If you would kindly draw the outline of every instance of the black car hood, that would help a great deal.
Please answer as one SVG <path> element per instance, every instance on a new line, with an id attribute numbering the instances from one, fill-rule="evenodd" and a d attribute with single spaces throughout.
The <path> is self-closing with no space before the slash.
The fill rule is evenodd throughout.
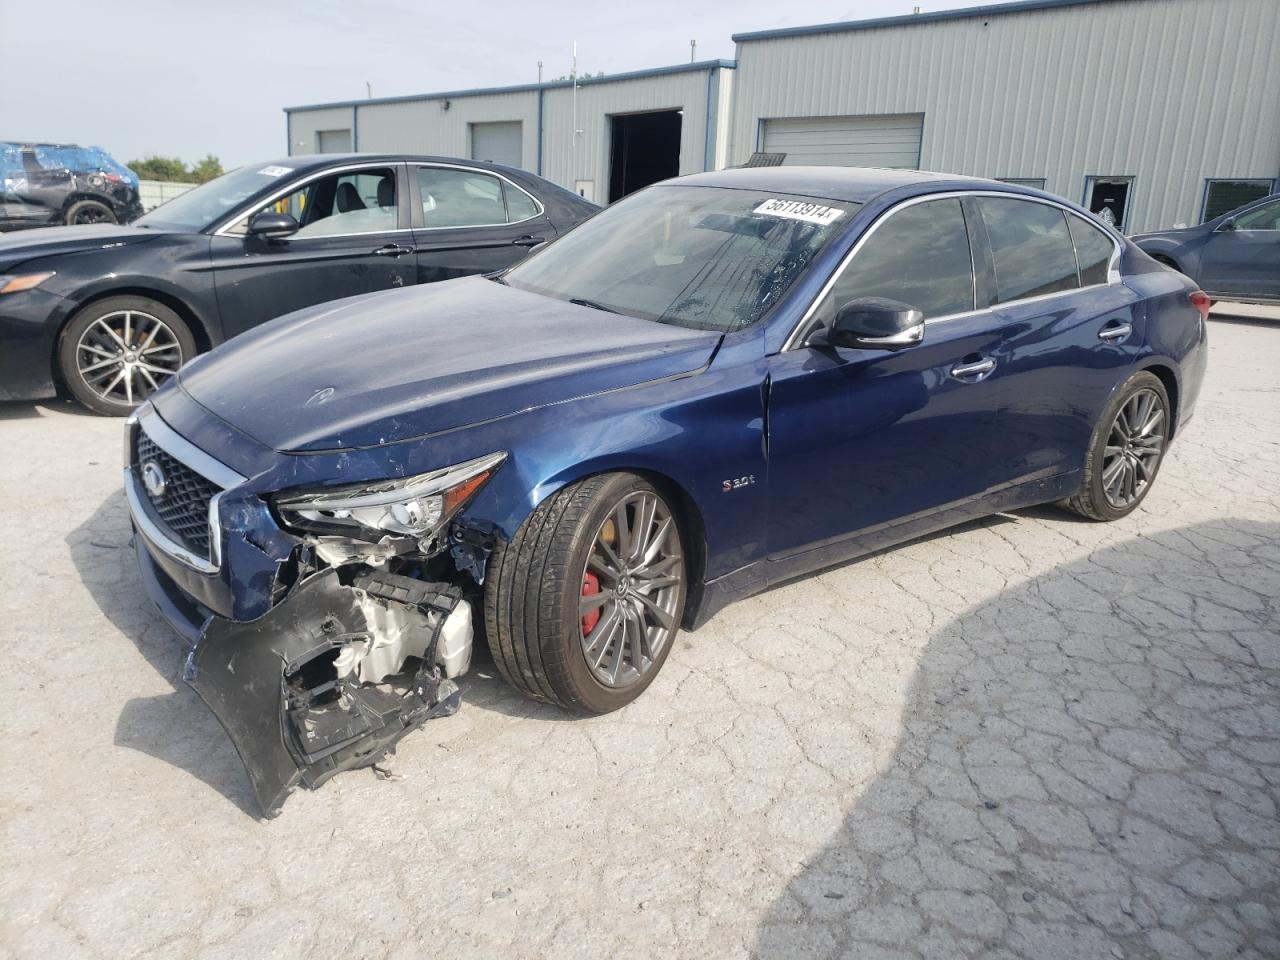
<path id="1" fill-rule="evenodd" d="M 48 256 L 71 254 L 112 247 L 131 245 L 153 240 L 165 232 L 129 226 L 113 225 L 83 225 L 33 229 L 0 234 L 0 272 L 27 261 Z"/>
<path id="2" fill-rule="evenodd" d="M 720 339 L 720 333 L 692 330 L 605 312 L 517 290 L 478 276 L 333 302 L 287 316 L 245 333 L 182 369 L 179 384 L 195 401 L 255 440 L 278 451 L 300 452 L 373 446 L 423 436 L 559 402 L 697 370 L 706 365 Z"/>

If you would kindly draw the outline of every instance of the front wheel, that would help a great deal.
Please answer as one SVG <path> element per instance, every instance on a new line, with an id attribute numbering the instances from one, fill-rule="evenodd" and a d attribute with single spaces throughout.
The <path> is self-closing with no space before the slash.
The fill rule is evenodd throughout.
<path id="1" fill-rule="evenodd" d="M 104 223 L 109 224 L 118 224 L 118 219 L 112 209 L 104 203 L 93 200 L 82 200 L 72 204 L 67 210 L 64 217 L 65 225 L 80 225 Z"/>
<path id="2" fill-rule="evenodd" d="M 654 679 L 670 652 L 683 615 L 687 567 L 679 520 L 662 493 L 642 477 L 626 473 L 599 475 L 564 488 L 536 509 L 509 543 L 498 545 L 491 558 L 485 592 L 486 633 L 496 665 L 506 680 L 527 695 L 582 713 L 604 713 L 621 708 L 638 697 Z"/>
<path id="3" fill-rule="evenodd" d="M 1104 412 L 1095 429 L 1086 461 L 1082 486 L 1077 494 L 1065 502 L 1066 508 L 1091 519 L 1108 522 L 1126 516 L 1138 506 L 1148 493 L 1161 465 L 1172 426 L 1171 408 L 1165 386 L 1154 374 L 1143 371 L 1135 374 L 1122 386 Z"/>
<path id="4" fill-rule="evenodd" d="M 77 400 L 94 412 L 110 416 L 127 415 L 196 353 L 195 339 L 186 323 L 169 307 L 144 297 L 119 296 L 97 301 L 80 310 L 64 328 L 59 342 L 58 361 L 64 383 Z"/>

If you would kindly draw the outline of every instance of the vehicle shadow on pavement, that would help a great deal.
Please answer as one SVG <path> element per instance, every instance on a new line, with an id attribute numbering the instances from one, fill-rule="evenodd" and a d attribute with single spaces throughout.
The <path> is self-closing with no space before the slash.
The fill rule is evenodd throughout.
<path id="1" fill-rule="evenodd" d="M 86 522 L 65 538 L 70 555 L 84 585 L 103 614 L 172 687 L 172 693 L 129 699 L 123 706 L 116 725 L 114 744 L 145 753 L 183 770 L 213 788 L 250 817 L 261 817 L 239 757 L 216 719 L 181 678 L 187 647 L 151 604 L 140 581 L 131 540 L 132 534 L 123 492 L 109 497 Z"/>
<path id="2" fill-rule="evenodd" d="M 752 953 L 761 957 L 968 957 L 1066 958 L 1236 956 L 1260 960 L 1280 953 L 1280 524 L 1231 518 L 1135 537 L 1033 578 L 1007 577 L 1002 591 L 932 631 L 909 679 L 900 723 L 886 735 L 865 789 L 852 782 L 848 757 L 836 744 L 800 743 L 808 755 L 839 758 L 825 770 L 857 799 L 824 849 L 803 862 L 756 932 Z M 840 722 L 838 703 L 816 706 Z"/>

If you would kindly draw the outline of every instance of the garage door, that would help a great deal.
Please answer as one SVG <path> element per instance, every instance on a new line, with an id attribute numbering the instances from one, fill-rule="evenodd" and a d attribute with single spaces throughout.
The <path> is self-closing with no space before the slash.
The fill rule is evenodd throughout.
<path id="1" fill-rule="evenodd" d="M 509 165 L 515 167 L 522 167 L 522 122 L 491 122 L 471 124 L 471 158 Z"/>
<path id="2" fill-rule="evenodd" d="M 857 116 L 769 119 L 764 122 L 762 151 L 768 153 L 786 153 L 784 164 L 849 165 L 917 169 L 919 164 L 923 121 L 923 114 L 892 116 Z"/>

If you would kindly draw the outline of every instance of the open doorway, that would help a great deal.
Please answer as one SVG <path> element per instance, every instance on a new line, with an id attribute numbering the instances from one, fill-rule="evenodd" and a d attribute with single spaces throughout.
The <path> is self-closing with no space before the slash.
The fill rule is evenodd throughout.
<path id="1" fill-rule="evenodd" d="M 611 116 L 611 146 L 609 202 L 613 202 L 645 186 L 678 175 L 682 119 L 682 111 L 670 110 L 647 113 Z"/>
<path id="2" fill-rule="evenodd" d="M 1128 202 L 1133 177 L 1111 177 L 1093 176 L 1088 178 L 1086 189 L 1086 207 L 1101 219 L 1122 231 L 1127 227 Z"/>

